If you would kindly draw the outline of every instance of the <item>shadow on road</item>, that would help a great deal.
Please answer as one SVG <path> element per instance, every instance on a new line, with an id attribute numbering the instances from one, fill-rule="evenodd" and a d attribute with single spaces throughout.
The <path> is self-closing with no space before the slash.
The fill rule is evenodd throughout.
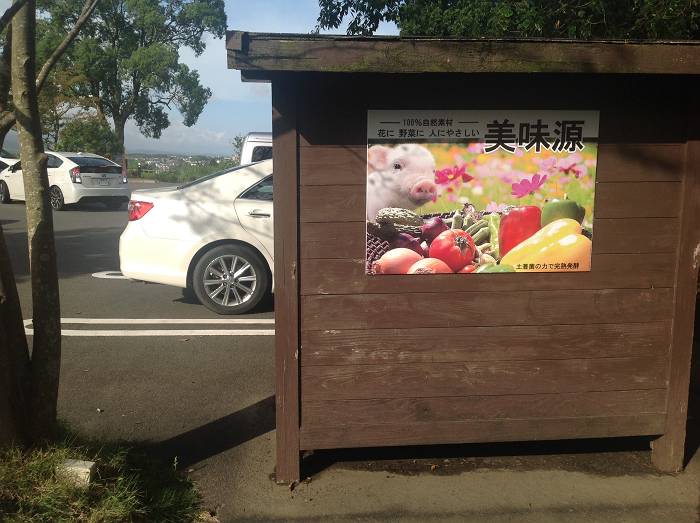
<path id="1" fill-rule="evenodd" d="M 428 471 L 439 474 L 456 474 L 476 470 L 562 470 L 607 476 L 659 474 L 652 464 L 650 458 L 650 438 L 644 437 L 502 443 L 369 448 L 315 451 L 304 457 L 302 469 L 305 476 L 313 476 L 328 468 L 337 466 L 345 469 L 382 471 L 403 475 L 412 475 Z M 697 451 L 700 440 L 700 426 L 696 423 L 689 427 L 687 456 L 688 462 Z"/>
<path id="2" fill-rule="evenodd" d="M 55 231 L 55 237 L 59 278 L 69 278 L 106 270 L 118 270 L 119 264 L 118 244 L 122 227 L 112 227 L 110 228 L 87 228 Z M 25 279 L 29 276 L 28 244 L 26 231 L 14 231 L 5 231 L 5 236 L 14 272 L 18 281 Z"/>
<path id="3" fill-rule="evenodd" d="M 148 450 L 169 461 L 176 457 L 179 465 L 183 467 L 187 467 L 235 447 L 273 430 L 275 426 L 275 399 L 273 395 L 243 409 L 169 439 L 151 445 Z"/>

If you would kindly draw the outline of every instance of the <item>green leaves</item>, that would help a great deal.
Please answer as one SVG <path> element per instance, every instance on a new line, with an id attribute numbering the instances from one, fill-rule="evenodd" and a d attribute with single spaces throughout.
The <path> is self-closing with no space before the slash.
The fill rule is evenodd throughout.
<path id="1" fill-rule="evenodd" d="M 197 71 L 191 70 L 184 64 L 180 64 L 179 69 L 174 78 L 175 93 L 176 93 L 175 99 L 178 109 L 183 116 L 183 122 L 187 127 L 194 125 L 211 95 L 211 90 L 202 86 L 199 82 L 199 75 Z"/>
<path id="2" fill-rule="evenodd" d="M 61 131 L 58 143 L 55 145 L 56 150 L 65 151 L 79 151 L 92 153 L 109 156 L 116 153 L 118 148 L 115 135 L 106 121 L 96 116 L 86 116 L 73 119 L 66 124 Z"/>
<path id="3" fill-rule="evenodd" d="M 94 101 L 98 111 L 113 120 L 118 141 L 122 139 L 124 124 L 130 119 L 134 120 L 144 135 L 157 138 L 170 124 L 169 114 L 173 109 L 181 112 L 185 126 L 195 124 L 212 92 L 200 84 L 198 74 L 179 62 L 179 48 L 190 47 L 197 55 L 205 50 L 204 34 L 209 33 L 216 37 L 223 37 L 226 29 L 226 19 L 223 0 L 101 0 L 92 19 L 67 59 L 75 70 L 84 80 L 75 89 L 77 93 Z M 40 0 L 48 23 L 53 27 L 61 26 L 65 30 L 62 21 L 81 9 L 84 0 Z"/>
<path id="4" fill-rule="evenodd" d="M 396 21 L 400 8 L 405 4 L 404 0 L 319 0 L 320 12 L 317 22 L 317 30 L 321 29 L 336 28 L 342 24 L 344 18 L 349 15 L 350 21 L 347 34 L 371 35 L 376 31 L 380 22 L 385 21 Z"/>
<path id="5" fill-rule="evenodd" d="M 588 39 L 700 39 L 700 0 L 435 0 L 319 0 L 320 10 L 317 28 L 338 28 L 345 18 L 350 17 L 348 34 L 373 34 L 381 21 L 395 21 L 404 36 L 433 36 L 479 38 L 484 37 L 534 37 Z"/>

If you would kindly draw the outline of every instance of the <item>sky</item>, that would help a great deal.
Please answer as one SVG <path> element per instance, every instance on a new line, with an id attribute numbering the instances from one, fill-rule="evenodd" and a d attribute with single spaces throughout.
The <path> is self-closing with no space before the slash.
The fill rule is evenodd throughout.
<path id="1" fill-rule="evenodd" d="M 227 59 L 224 39 L 216 39 L 205 36 L 206 50 L 198 57 L 186 47 L 180 50 L 181 60 L 191 68 L 199 71 L 201 83 L 212 90 L 212 96 L 194 127 L 185 127 L 180 116 L 176 111 L 170 114 L 171 126 L 163 132 L 159 140 L 148 139 L 142 136 L 133 122 L 128 122 L 125 134 L 125 144 L 128 152 L 173 152 L 183 154 L 232 154 L 231 142 L 234 136 L 251 132 L 271 130 L 271 94 L 269 84 L 241 83 L 239 71 L 227 69 Z M 225 0 L 228 29 L 244 30 L 254 32 L 275 32 L 308 33 L 314 29 L 319 9 L 317 0 Z M 394 24 L 382 24 L 376 34 L 397 34 L 398 30 Z M 10 0 L 0 0 L 0 13 L 8 7 Z M 345 34 L 345 26 L 329 32 Z"/>

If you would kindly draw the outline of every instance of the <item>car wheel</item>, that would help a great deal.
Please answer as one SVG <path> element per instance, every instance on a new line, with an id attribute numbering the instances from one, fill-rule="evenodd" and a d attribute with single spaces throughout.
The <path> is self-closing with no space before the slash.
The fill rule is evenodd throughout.
<path id="1" fill-rule="evenodd" d="M 199 303 L 199 301 L 194 291 L 191 287 L 186 287 L 181 289 L 182 295 L 185 302 L 192 303 Z"/>
<path id="2" fill-rule="evenodd" d="M 254 308 L 269 291 L 269 278 L 266 264 L 256 252 L 248 247 L 240 245 L 222 245 L 207 251 L 198 261 L 193 272 L 193 290 L 199 301 L 209 309 L 219 314 L 239 314 L 247 312 Z"/>
<path id="3" fill-rule="evenodd" d="M 104 202 L 105 206 L 110 210 L 117 211 L 115 210 L 120 210 L 122 207 L 124 202 L 120 200 L 109 200 Z"/>
<path id="4" fill-rule="evenodd" d="M 65 209 L 65 205 L 64 198 L 62 192 L 59 187 L 55 186 L 51 186 L 49 190 L 50 202 L 52 208 L 56 211 L 61 211 Z"/>
<path id="5" fill-rule="evenodd" d="M 4 181 L 0 181 L 0 203 L 5 204 L 10 203 L 11 201 L 9 190 L 9 189 Z"/>

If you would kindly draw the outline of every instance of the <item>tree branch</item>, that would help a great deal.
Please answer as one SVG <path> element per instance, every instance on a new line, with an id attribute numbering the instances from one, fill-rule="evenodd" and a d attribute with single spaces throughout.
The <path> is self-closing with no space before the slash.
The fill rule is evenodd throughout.
<path id="1" fill-rule="evenodd" d="M 26 4 L 27 0 L 16 0 L 5 12 L 0 18 L 0 32 L 3 32 L 14 16 L 22 7 Z"/>
<path id="2" fill-rule="evenodd" d="M 83 25 L 87 22 L 99 1 L 100 0 L 86 0 L 80 15 L 71 31 L 67 34 L 63 40 L 56 48 L 44 64 L 36 78 L 36 84 L 37 92 L 41 90 L 50 72 L 69 46 L 75 39 Z"/>

